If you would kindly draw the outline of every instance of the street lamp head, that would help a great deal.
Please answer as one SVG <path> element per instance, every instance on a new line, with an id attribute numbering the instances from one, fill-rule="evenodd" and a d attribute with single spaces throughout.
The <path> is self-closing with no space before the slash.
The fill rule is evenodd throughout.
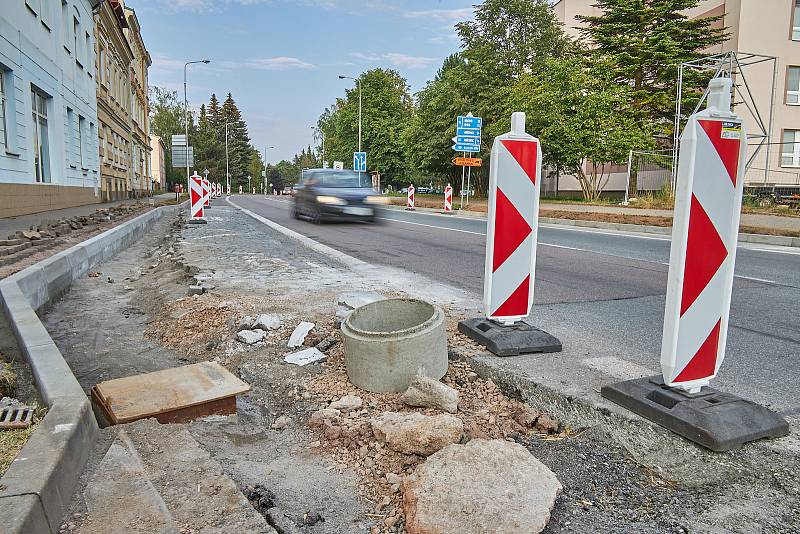
<path id="1" fill-rule="evenodd" d="M 344 79 L 349 78 L 343 75 L 339 75 L 338 78 L 340 79 Z"/>
<path id="2" fill-rule="evenodd" d="M 209 59 L 205 59 L 201 61 L 203 62 L 201 63 L 207 64 L 211 63 Z"/>

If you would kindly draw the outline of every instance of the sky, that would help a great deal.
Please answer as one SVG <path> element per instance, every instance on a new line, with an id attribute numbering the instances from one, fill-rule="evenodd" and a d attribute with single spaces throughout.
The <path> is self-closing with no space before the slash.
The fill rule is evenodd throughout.
<path id="1" fill-rule="evenodd" d="M 435 74 L 445 57 L 459 49 L 459 41 L 453 26 L 457 22 L 471 18 L 473 0 L 127 0 L 126 5 L 135 9 L 142 29 L 143 39 L 153 61 L 149 74 L 149 84 L 176 90 L 183 98 L 183 64 L 188 61 L 211 59 L 210 65 L 190 65 L 188 72 L 188 96 L 190 107 L 196 109 L 215 92 L 220 101 L 231 91 L 247 123 L 254 146 L 263 153 L 265 146 L 269 163 L 289 158 L 313 142 L 313 127 L 323 110 L 354 85 L 354 81 L 337 79 L 339 74 L 355 77 L 367 69 L 378 67 L 397 69 L 407 80 L 413 93 L 421 89 Z"/>

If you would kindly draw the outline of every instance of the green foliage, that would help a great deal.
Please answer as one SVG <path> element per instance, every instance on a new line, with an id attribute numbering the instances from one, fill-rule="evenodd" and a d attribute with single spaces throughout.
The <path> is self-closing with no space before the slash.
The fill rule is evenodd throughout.
<path id="1" fill-rule="evenodd" d="M 172 168 L 171 139 L 172 135 L 185 134 L 185 119 L 183 102 L 178 99 L 177 92 L 155 86 L 151 86 L 149 90 L 150 110 L 150 129 L 153 134 L 161 137 L 167 149 L 165 155 L 166 181 L 170 190 L 174 183 L 185 183 L 185 170 Z"/>
<path id="2" fill-rule="evenodd" d="M 536 132 L 542 143 L 545 164 L 556 171 L 572 174 L 580 181 L 584 198 L 595 200 L 608 180 L 611 164 L 625 162 L 631 146 L 647 146 L 651 141 L 651 132 L 641 127 L 627 107 L 633 92 L 631 88 L 608 79 L 600 68 L 581 54 L 572 58 L 548 60 L 538 75 L 524 75 L 514 85 L 509 102 L 509 111 L 524 111 L 527 115 L 527 130 Z"/>
<path id="3" fill-rule="evenodd" d="M 407 83 L 397 71 L 386 69 L 373 69 L 362 74 L 359 78 L 362 91 L 362 147 L 368 154 L 368 168 L 370 172 L 376 171 L 391 178 L 403 177 L 406 167 L 406 152 L 401 138 L 404 126 L 412 112 L 413 106 Z M 337 100 L 336 104 L 326 110 L 320 118 L 318 125 L 325 137 L 325 158 L 329 161 L 340 160 L 350 167 L 354 152 L 358 150 L 358 128 L 359 90 L 357 85 L 346 91 L 345 98 Z"/>
<path id="4" fill-rule="evenodd" d="M 594 44 L 592 52 L 594 59 L 615 82 L 633 87 L 630 104 L 639 123 L 656 123 L 664 135 L 671 135 L 674 112 L 675 87 L 680 63 L 702 57 L 703 51 L 724 41 L 728 34 L 721 26 L 722 16 L 689 20 L 681 11 L 696 7 L 699 0 L 596 0 L 596 6 L 603 11 L 599 16 L 578 17 L 588 25 L 581 33 Z M 685 72 L 687 86 L 705 89 L 708 79 L 694 72 Z M 700 95 L 687 90 L 682 106 L 688 114 Z"/>

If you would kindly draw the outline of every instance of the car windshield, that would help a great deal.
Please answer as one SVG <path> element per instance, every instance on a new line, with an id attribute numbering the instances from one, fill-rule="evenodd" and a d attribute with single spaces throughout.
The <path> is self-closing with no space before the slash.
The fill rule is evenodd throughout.
<path id="1" fill-rule="evenodd" d="M 308 184 L 334 188 L 368 188 L 372 187 L 372 179 L 370 175 L 366 173 L 358 173 L 350 171 L 331 171 L 327 172 L 316 172 L 308 178 Z"/>

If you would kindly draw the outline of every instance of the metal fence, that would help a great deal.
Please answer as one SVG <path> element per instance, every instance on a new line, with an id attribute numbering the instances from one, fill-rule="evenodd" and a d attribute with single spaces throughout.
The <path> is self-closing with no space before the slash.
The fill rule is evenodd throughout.
<path id="1" fill-rule="evenodd" d="M 671 149 L 652 151 L 630 151 L 627 173 L 627 184 L 625 202 L 630 198 L 665 191 L 671 191 L 673 158 Z"/>
<path id="2" fill-rule="evenodd" d="M 750 143 L 748 147 L 748 162 L 745 175 L 745 186 L 800 186 L 800 143 L 765 143 L 761 146 L 757 143 Z"/>

